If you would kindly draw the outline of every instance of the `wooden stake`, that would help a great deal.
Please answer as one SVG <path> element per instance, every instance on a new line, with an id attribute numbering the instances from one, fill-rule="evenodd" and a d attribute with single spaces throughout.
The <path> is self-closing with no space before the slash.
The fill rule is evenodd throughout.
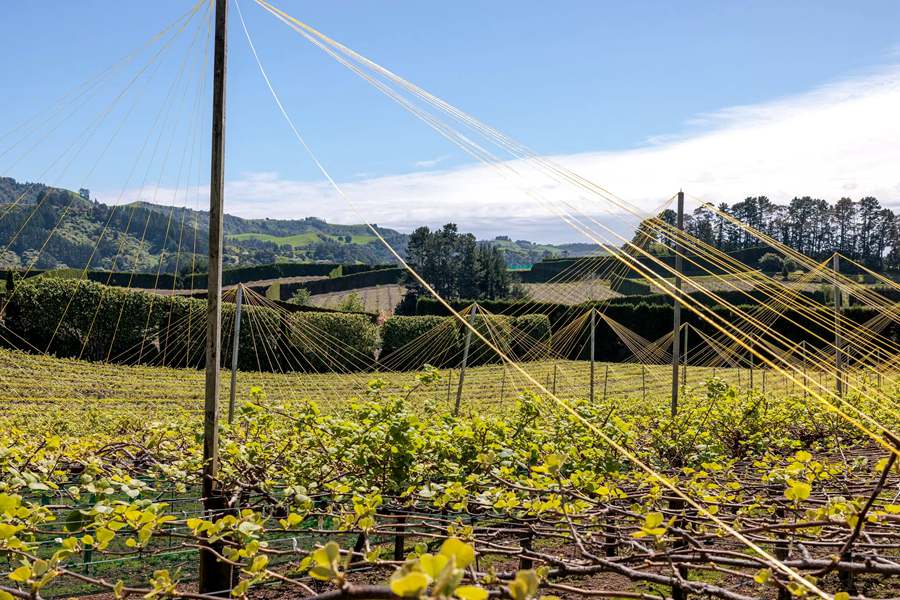
<path id="1" fill-rule="evenodd" d="M 595 317 L 596 309 L 591 307 L 590 320 L 590 390 L 589 399 L 592 404 L 595 399 Z"/>
<path id="2" fill-rule="evenodd" d="M 235 318 L 232 351 L 232 357 L 228 422 L 232 423 L 234 414 L 237 378 L 240 332 L 241 314 L 243 293 L 242 284 L 238 284 L 236 289 L 235 304 Z"/>
<path id="3" fill-rule="evenodd" d="M 807 398 L 808 394 L 807 358 L 806 340 L 802 341 L 803 357 L 803 366 L 804 388 L 804 398 Z"/>
<path id="4" fill-rule="evenodd" d="M 749 387 L 752 392 L 754 385 L 754 364 L 753 343 L 754 342 L 752 335 L 749 340 Z"/>
<path id="5" fill-rule="evenodd" d="M 675 281 L 676 294 L 673 300 L 673 340 L 672 373 L 671 412 L 672 416 L 676 415 L 678 410 L 680 345 L 681 311 L 681 298 L 683 263 L 682 257 L 683 249 L 679 238 L 676 238 L 674 247 L 675 257 L 675 268 L 676 272 Z M 679 191 L 677 197 L 677 208 L 676 227 L 680 233 L 683 229 L 684 197 L 683 191 Z"/>
<path id="6" fill-rule="evenodd" d="M 843 397 L 844 390 L 843 389 L 844 376 L 842 354 L 841 348 L 842 344 L 840 325 L 841 292 L 838 286 L 839 264 L 839 256 L 836 251 L 833 257 L 833 268 L 835 280 L 833 285 L 834 305 L 835 367 L 836 371 L 835 378 L 835 389 L 836 393 L 839 397 Z"/>
<path id="7" fill-rule="evenodd" d="M 641 364 L 642 382 L 642 397 L 645 401 L 646 399 L 646 369 L 645 365 Z"/>
<path id="8" fill-rule="evenodd" d="M 447 397 L 447 402 L 449 403 L 451 396 L 452 378 L 453 374 L 453 370 L 451 367 L 448 371 Z"/>
<path id="9" fill-rule="evenodd" d="M 204 507 L 210 519 L 219 517 L 227 505 L 216 481 L 218 466 L 218 420 L 220 385 L 221 339 L 221 297 L 223 234 L 226 64 L 227 60 L 227 14 L 228 0 L 215 0 L 214 68 L 211 143 L 210 209 L 209 218 L 207 325 L 205 395 L 202 493 Z M 234 574 L 231 566 L 219 561 L 213 553 L 204 549 L 200 551 L 199 574 L 199 593 L 229 596 Z M 209 544 L 214 550 L 215 544 Z"/>
<path id="10" fill-rule="evenodd" d="M 607 388 L 608 378 L 609 366 L 608 362 L 605 366 L 604 380 L 603 389 L 603 400 L 605 401 L 607 398 Z"/>
<path id="11" fill-rule="evenodd" d="M 472 332 L 471 328 L 467 328 L 460 371 L 456 398 L 453 416 L 458 416 L 460 408 L 463 389 L 466 369 L 471 339 Z M 469 324 L 474 327 L 474 320 L 477 313 L 478 304 L 473 304 L 469 316 Z"/>

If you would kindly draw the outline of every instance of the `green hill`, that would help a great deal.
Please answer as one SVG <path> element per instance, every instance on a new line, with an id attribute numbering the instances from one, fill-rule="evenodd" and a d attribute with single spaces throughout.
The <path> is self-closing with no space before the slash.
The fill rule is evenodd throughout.
<path id="1" fill-rule="evenodd" d="M 37 183 L 21 183 L 11 178 L 0 178 L 0 268 L 77 269 L 173 273 L 205 270 L 209 217 L 208 212 L 141 202 L 111 206 L 90 199 L 86 189 L 78 193 Z M 297 219 L 248 219 L 226 214 L 224 218 L 225 240 L 224 262 L 226 267 L 259 265 L 280 262 L 319 262 L 380 264 L 394 262 L 394 257 L 364 224 L 333 224 L 316 217 Z M 577 256 L 589 253 L 593 247 L 585 244 L 545 245 L 500 236 L 480 243 L 498 246 L 510 268 L 526 268 L 544 258 L 556 256 Z M 405 253 L 407 235 L 392 229 L 378 227 L 378 231 L 401 253 Z"/>

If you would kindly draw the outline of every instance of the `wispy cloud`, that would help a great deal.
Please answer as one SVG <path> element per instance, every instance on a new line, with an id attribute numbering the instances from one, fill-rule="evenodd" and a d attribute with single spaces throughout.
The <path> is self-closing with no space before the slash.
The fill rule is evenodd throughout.
<path id="1" fill-rule="evenodd" d="M 834 201 L 843 195 L 876 195 L 886 206 L 900 207 L 900 176 L 896 157 L 900 155 L 900 120 L 895 116 L 900 102 L 900 66 L 830 84 L 804 94 L 755 105 L 731 107 L 695 118 L 690 135 L 675 138 L 660 136 L 641 148 L 610 152 L 596 152 L 550 157 L 568 168 L 605 187 L 644 211 L 651 211 L 680 188 L 694 196 L 716 202 L 733 202 L 746 196 L 764 194 L 777 201 L 786 201 L 796 195 L 813 195 Z M 289 180 L 274 173 L 248 174 L 227 182 L 226 211 L 246 217 L 290 217 L 319 216 L 333 222 L 358 222 L 363 220 L 407 230 L 422 224 L 437 225 L 452 220 L 484 237 L 506 233 L 539 241 L 585 240 L 561 221 L 556 212 L 560 206 L 575 205 L 612 229 L 626 228 L 629 220 L 621 218 L 621 210 L 598 199 L 581 196 L 572 188 L 542 175 L 525 163 L 511 162 L 511 166 L 524 177 L 515 182 L 501 176 L 494 168 L 480 165 L 353 180 L 342 185 L 360 212 L 341 201 L 325 183 Z M 442 158 L 418 162 L 415 167 L 432 169 Z M 537 190 L 549 203 L 540 202 L 523 189 Z"/>
<path id="2" fill-rule="evenodd" d="M 418 161 L 413 164 L 414 167 L 419 168 L 432 168 L 445 161 L 451 156 L 449 155 L 444 155 L 431 159 Z"/>

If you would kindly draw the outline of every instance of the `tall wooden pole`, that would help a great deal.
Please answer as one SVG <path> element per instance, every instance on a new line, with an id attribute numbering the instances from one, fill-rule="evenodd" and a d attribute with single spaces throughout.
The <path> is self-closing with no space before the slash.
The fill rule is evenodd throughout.
<path id="1" fill-rule="evenodd" d="M 221 349 L 221 295 L 223 236 L 225 105 L 227 42 L 226 36 L 228 0 L 215 0 L 214 68 L 211 143 L 210 212 L 209 217 L 207 330 L 204 426 L 204 459 L 202 485 L 203 505 L 211 518 L 220 517 L 226 503 L 216 481 L 218 466 L 218 429 Z M 200 553 L 199 576 L 200 593 L 229 595 L 233 575 L 231 567 L 217 560 L 214 554 L 204 549 Z"/>
<path id="2" fill-rule="evenodd" d="M 754 386 L 754 356 L 753 351 L 754 343 L 754 338 L 751 336 L 749 340 L 749 388 L 752 393 Z"/>
<path id="3" fill-rule="evenodd" d="M 458 416 L 460 408 L 468 358 L 472 334 L 472 329 L 467 327 L 460 372 L 454 410 L 454 416 Z M 478 305 L 473 304 L 469 316 L 469 324 L 474 328 Z"/>
<path id="4" fill-rule="evenodd" d="M 235 406 L 237 379 L 237 373 L 239 354 L 240 329 L 242 308 L 243 286 L 239 283 L 236 289 L 235 296 L 235 317 L 232 350 L 232 358 L 230 388 L 228 419 L 229 424 L 233 421 Z"/>
<path id="5" fill-rule="evenodd" d="M 835 367 L 836 371 L 835 378 L 835 389 L 836 393 L 839 397 L 843 397 L 843 367 L 842 352 L 841 348 L 842 344 L 840 325 L 841 291 L 838 285 L 838 278 L 840 265 L 839 260 L 839 256 L 836 251 L 833 257 L 833 269 L 835 278 L 833 287 L 834 307 Z"/>
<path id="6" fill-rule="evenodd" d="M 807 373 L 808 365 L 807 353 L 806 340 L 802 340 L 803 358 L 803 370 L 804 392 L 804 398 L 807 398 L 808 395 L 809 381 Z"/>
<path id="7" fill-rule="evenodd" d="M 683 357 L 682 362 L 682 388 L 686 390 L 688 373 L 688 350 L 689 346 L 688 344 L 689 340 L 688 336 L 689 324 L 685 322 L 684 327 L 684 336 L 682 353 Z"/>
<path id="8" fill-rule="evenodd" d="M 676 416 L 678 408 L 679 386 L 680 340 L 681 316 L 681 298 L 683 263 L 682 256 L 683 252 L 680 237 L 676 237 L 674 246 L 675 258 L 675 268 L 676 272 L 675 281 L 676 292 L 673 304 L 673 340 L 672 373 L 671 412 L 672 416 Z M 683 192 L 679 191 L 677 197 L 677 210 L 676 227 L 679 231 L 683 231 L 684 196 Z"/>
<path id="9" fill-rule="evenodd" d="M 592 404 L 595 399 L 595 317 L 596 309 L 591 307 L 590 320 L 590 390 L 589 399 Z"/>

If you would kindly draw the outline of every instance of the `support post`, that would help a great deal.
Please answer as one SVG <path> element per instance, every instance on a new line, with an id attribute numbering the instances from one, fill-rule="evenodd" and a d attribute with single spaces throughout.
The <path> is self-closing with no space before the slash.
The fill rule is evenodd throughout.
<path id="1" fill-rule="evenodd" d="M 556 395 L 557 391 L 558 367 L 557 363 L 554 362 L 553 368 L 552 391 L 553 394 Z"/>
<path id="2" fill-rule="evenodd" d="M 676 237 L 674 246 L 675 258 L 675 286 L 676 292 L 673 304 L 673 340 L 672 373 L 671 412 L 673 417 L 677 414 L 679 394 L 680 335 L 681 319 L 681 298 L 683 263 L 682 256 L 683 252 L 680 237 Z M 683 191 L 679 191 L 677 197 L 677 208 L 676 227 L 680 233 L 683 229 L 684 197 Z"/>
<path id="3" fill-rule="evenodd" d="M 643 364 L 641 364 L 642 389 L 642 399 L 646 401 L 646 366 Z"/>
<path id="4" fill-rule="evenodd" d="M 460 408 L 463 389 L 466 369 L 471 341 L 472 332 L 471 328 L 467 328 L 459 377 L 454 412 L 454 416 L 458 416 Z M 473 304 L 469 316 L 469 324 L 474 327 L 478 306 L 477 304 Z"/>
<path id="5" fill-rule="evenodd" d="M 807 370 L 808 366 L 807 355 L 806 341 L 804 339 L 802 342 L 803 358 L 803 370 L 804 392 L 804 399 L 807 398 L 809 385 L 808 380 Z"/>
<path id="6" fill-rule="evenodd" d="M 591 307 L 590 320 L 590 390 L 589 399 L 592 404 L 595 399 L 595 317 L 596 309 Z"/>
<path id="7" fill-rule="evenodd" d="M 229 424 L 233 422 L 235 406 L 238 360 L 239 352 L 240 329 L 243 293 L 243 285 L 239 283 L 236 289 L 235 296 L 235 317 L 233 338 L 230 389 L 228 419 Z"/>
<path id="8" fill-rule="evenodd" d="M 605 401 L 607 398 L 607 390 L 608 378 L 609 366 L 608 362 L 605 366 L 604 380 L 603 387 L 603 400 Z"/>
<path id="9" fill-rule="evenodd" d="M 208 253 L 208 286 L 205 394 L 202 492 L 204 509 L 211 518 L 221 515 L 227 503 L 216 481 L 218 466 L 218 429 L 221 347 L 221 297 L 223 234 L 225 104 L 227 41 L 226 37 L 228 0 L 215 0 L 214 66 L 212 107 L 210 201 Z M 217 560 L 215 554 L 204 548 L 200 551 L 199 572 L 199 592 L 206 594 L 230 595 L 234 574 L 230 565 Z M 209 544 L 210 549 L 215 549 L 215 544 Z"/>
<path id="10" fill-rule="evenodd" d="M 838 397 L 843 397 L 843 385 L 844 381 L 843 362 L 842 352 L 841 348 L 842 344 L 840 325 L 841 292 L 838 283 L 838 278 L 840 265 L 838 252 L 833 255 L 834 286 L 833 285 L 834 305 L 835 369 L 836 369 L 835 378 L 835 390 Z"/>
<path id="11" fill-rule="evenodd" d="M 683 339 L 684 346 L 682 350 L 683 359 L 682 362 L 682 388 L 686 389 L 687 385 L 688 367 L 688 334 L 689 326 L 686 322 L 684 325 L 684 341 Z"/>
<path id="12" fill-rule="evenodd" d="M 449 403 L 451 396 L 452 383 L 453 373 L 453 369 L 449 367 L 448 371 L 447 392 L 447 403 Z"/>
<path id="13" fill-rule="evenodd" d="M 754 338 L 751 336 L 749 340 L 749 389 L 751 393 L 754 388 L 754 361 L 753 346 Z"/>

